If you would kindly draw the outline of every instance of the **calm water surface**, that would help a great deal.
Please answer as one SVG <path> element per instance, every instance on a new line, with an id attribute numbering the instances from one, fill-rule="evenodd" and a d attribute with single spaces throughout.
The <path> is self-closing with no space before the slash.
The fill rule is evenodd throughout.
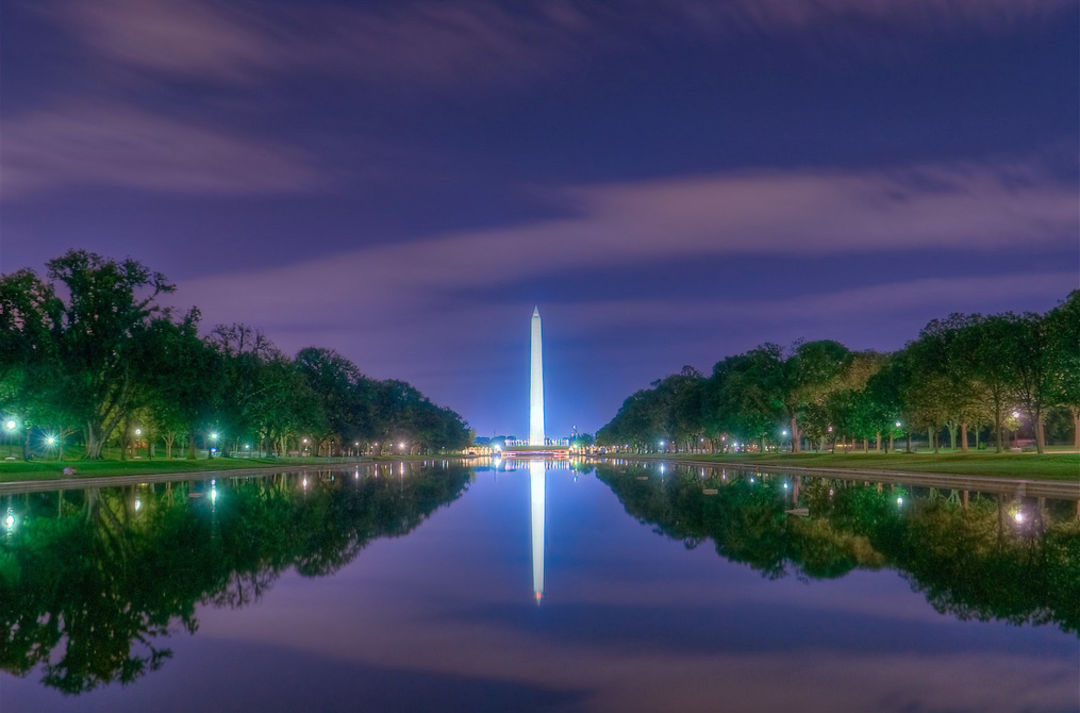
<path id="1" fill-rule="evenodd" d="M 520 463 L 468 468 L 439 461 L 310 473 L 0 496 L 0 711 L 22 711 L 952 711 L 1076 711 L 1080 686 L 1080 533 L 1076 502 L 924 488 L 694 467 Z"/>

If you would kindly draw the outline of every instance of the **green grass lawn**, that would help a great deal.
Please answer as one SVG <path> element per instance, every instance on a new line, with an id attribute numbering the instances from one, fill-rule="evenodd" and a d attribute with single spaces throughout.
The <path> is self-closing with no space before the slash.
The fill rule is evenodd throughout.
<path id="1" fill-rule="evenodd" d="M 74 468 L 78 477 L 194 472 L 302 465 L 339 464 L 344 460 L 340 458 L 236 458 L 216 457 L 212 459 L 189 460 L 181 458 L 168 459 L 160 458 L 151 460 L 145 459 L 123 461 L 110 459 L 96 461 L 78 460 L 66 460 L 6 461 L 0 462 L 0 482 L 59 479 L 63 477 L 63 468 L 68 467 Z"/>
<path id="2" fill-rule="evenodd" d="M 868 453 L 788 453 L 757 455 L 741 455 L 655 454 L 636 457 L 716 463 L 740 463 L 785 466 L 909 471 L 1063 481 L 1080 481 L 1080 453 L 1048 453 L 1041 455 L 1030 453 L 900 453 L 888 454 Z"/>

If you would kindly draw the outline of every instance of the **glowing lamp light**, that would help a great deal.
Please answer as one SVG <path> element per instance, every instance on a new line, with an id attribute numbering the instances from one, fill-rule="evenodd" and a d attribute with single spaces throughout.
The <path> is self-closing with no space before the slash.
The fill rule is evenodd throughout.
<path id="1" fill-rule="evenodd" d="M 900 428 L 902 425 L 901 421 L 896 421 L 895 423 L 895 427 Z"/>
<path id="2" fill-rule="evenodd" d="M 782 435 L 786 437 L 788 435 L 788 431 L 787 430 L 783 430 L 782 433 Z"/>
<path id="3" fill-rule="evenodd" d="M 211 440 L 217 440 L 218 436 L 218 433 L 216 432 L 212 432 L 210 435 Z"/>
<path id="4" fill-rule="evenodd" d="M 785 489 L 788 489 L 789 487 L 788 483 L 785 482 L 783 485 L 784 490 Z"/>
<path id="5" fill-rule="evenodd" d="M 1014 519 L 1017 524 L 1022 524 L 1024 521 L 1024 515 L 1022 511 L 1017 511 L 1014 515 Z"/>
<path id="6" fill-rule="evenodd" d="M 50 435 L 45 438 L 47 444 L 51 446 L 55 444 L 56 442 L 56 437 L 52 435 Z"/>
<path id="7" fill-rule="evenodd" d="M 903 504 L 903 497 L 897 497 L 896 501 L 898 506 L 902 506 Z"/>
<path id="8" fill-rule="evenodd" d="M 1012 415 L 1014 418 L 1020 418 L 1020 414 L 1021 415 L 1019 411 L 1014 411 L 1013 410 Z"/>
<path id="9" fill-rule="evenodd" d="M 5 429 L 10 431 L 15 430 L 17 426 L 17 421 L 10 419 L 5 421 L 4 425 Z"/>
<path id="10" fill-rule="evenodd" d="M 216 487 L 211 487 L 210 498 L 212 503 L 216 503 L 218 496 L 218 492 Z"/>
<path id="11" fill-rule="evenodd" d="M 16 519 L 14 515 L 8 512 L 4 520 L 4 526 L 9 532 L 13 531 L 16 523 Z"/>
<path id="12" fill-rule="evenodd" d="M 137 498 L 134 502 L 134 508 L 137 512 L 141 509 L 142 505 L 141 500 Z"/>
<path id="13" fill-rule="evenodd" d="M 141 435 L 142 435 L 142 429 L 140 428 L 136 428 L 134 432 L 136 436 Z"/>
<path id="14" fill-rule="evenodd" d="M 250 444 L 245 444 L 244 446 L 245 450 L 250 450 Z"/>
<path id="15" fill-rule="evenodd" d="M 303 488 L 307 488 L 308 486 L 308 481 L 306 477 L 302 480 L 302 486 Z"/>

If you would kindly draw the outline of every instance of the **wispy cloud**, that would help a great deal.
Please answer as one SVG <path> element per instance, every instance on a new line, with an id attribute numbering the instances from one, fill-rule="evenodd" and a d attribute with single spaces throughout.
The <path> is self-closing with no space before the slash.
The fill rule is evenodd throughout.
<path id="1" fill-rule="evenodd" d="M 516 337 L 492 326 L 516 324 L 532 305 L 476 298 L 475 286 L 511 285 L 586 265 L 604 279 L 617 279 L 622 266 L 655 264 L 657 281 L 681 279 L 666 266 L 671 259 L 712 259 L 725 256 L 829 256 L 947 248 L 972 253 L 1010 248 L 1024 252 L 1042 244 L 1057 248 L 1075 245 L 1078 230 L 1074 189 L 1025 162 L 984 165 L 937 165 L 881 170 L 717 175 L 565 189 L 554 194 L 575 216 L 492 230 L 452 233 L 417 241 L 385 243 L 352 252 L 260 271 L 203 278 L 183 283 L 175 299 L 200 304 L 208 321 L 251 321 L 265 328 L 288 349 L 319 342 L 341 348 L 375 376 L 397 375 L 416 380 L 445 403 L 467 403 L 476 396 L 457 388 L 461 378 L 443 379 L 432 371 L 432 353 L 439 351 L 437 369 L 466 373 L 477 368 L 471 361 L 478 351 L 486 353 L 485 371 L 514 367 Z M 1018 269 L 1015 273 L 883 281 L 871 287 L 800 286 L 779 295 L 744 290 L 737 294 L 718 284 L 713 294 L 674 299 L 647 285 L 627 301 L 598 299 L 586 290 L 561 290 L 560 339 L 586 345 L 590 360 L 611 350 L 620 363 L 633 361 L 648 378 L 689 361 L 706 368 L 724 353 L 715 340 L 724 333 L 727 351 L 738 351 L 764 340 L 785 341 L 799 336 L 844 338 L 888 322 L 903 323 L 887 346 L 897 347 L 929 319 L 956 311 L 1014 308 L 1019 304 L 1050 306 L 1076 285 L 1075 271 L 1035 272 Z M 630 330 L 642 336 L 632 348 L 618 340 Z M 651 336 L 659 328 L 682 336 L 659 340 Z M 611 410 L 624 394 L 611 392 Z M 595 388 L 626 390 L 624 383 Z M 855 349 L 876 345 L 853 342 Z"/>
<path id="2" fill-rule="evenodd" d="M 1075 183 L 1058 179 L 1029 161 L 986 164 L 931 164 L 886 170 L 756 172 L 678 178 L 570 188 L 545 193 L 574 216 L 495 229 L 446 234 L 415 241 L 387 243 L 315 261 L 268 270 L 245 278 L 259 283 L 296 285 L 297 294 L 287 295 L 276 289 L 249 289 L 230 278 L 201 282 L 202 288 L 238 292 L 226 300 L 235 310 L 256 312 L 281 299 L 270 311 L 280 319 L 307 314 L 329 300 L 382 299 L 382 295 L 395 293 L 401 307 L 434 308 L 460 288 L 475 284 L 504 284 L 586 264 L 609 267 L 650 261 L 738 255 L 810 256 L 946 248 L 971 251 L 1074 243 L 1079 231 Z M 397 287 L 404 281 L 414 286 L 404 295 Z M 350 276 L 365 275 L 359 283 Z"/>
<path id="3" fill-rule="evenodd" d="M 297 6 L 249 1 L 214 3 L 203 0 L 104 0 L 92 3 L 56 0 L 43 9 L 99 55 L 135 68 L 186 78 L 229 82 L 258 80 L 268 73 L 307 71 L 346 73 L 372 81 L 407 81 L 458 86 L 489 81 L 512 81 L 571 68 L 596 52 L 636 48 L 644 35 L 683 36 L 722 40 L 743 34 L 812 33 L 844 23 L 856 23 L 865 34 L 873 24 L 921 35 L 966 28 L 981 32 L 1006 32 L 1021 22 L 1052 17 L 1072 4 L 1067 0 L 819 0 L 811 3 L 786 0 L 669 1 L 619 0 L 585 4 L 568 0 L 533 0 L 508 6 L 491 1 L 467 0 L 451 4 L 427 1 L 398 2 L 345 7 L 313 2 Z"/>
<path id="4" fill-rule="evenodd" d="M 318 183 L 320 173 L 302 152 L 275 142 L 236 135 L 183 120 L 117 106 L 91 103 L 76 103 L 35 111 L 3 121 L 2 165 L 2 196 L 7 199 L 62 185 L 102 185 L 171 192 L 230 195 L 289 192 L 306 189 Z"/>

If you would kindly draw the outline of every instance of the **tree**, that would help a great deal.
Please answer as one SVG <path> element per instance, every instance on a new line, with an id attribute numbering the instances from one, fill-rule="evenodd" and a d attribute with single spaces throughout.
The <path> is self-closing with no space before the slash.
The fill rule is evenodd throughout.
<path id="1" fill-rule="evenodd" d="M 786 418 L 790 426 L 793 452 L 801 451 L 800 415 L 808 404 L 823 397 L 827 393 L 830 382 L 848 366 L 852 357 L 850 351 L 840 343 L 830 340 L 821 340 L 812 342 L 797 343 L 784 362 L 782 374 L 781 400 Z"/>
<path id="2" fill-rule="evenodd" d="M 1074 290 L 1062 303 L 1048 313 L 1045 319 L 1047 336 L 1051 353 L 1051 386 L 1054 403 L 1068 408 L 1073 420 L 1073 443 L 1075 448 L 1080 449 L 1080 290 Z"/>
<path id="3" fill-rule="evenodd" d="M 103 446 L 131 408 L 137 385 L 134 377 L 140 340 L 145 339 L 153 319 L 169 315 L 156 301 L 158 297 L 175 289 L 161 273 L 151 271 L 131 258 L 118 262 L 87 251 L 73 250 L 47 264 L 49 277 L 64 284 L 68 297 L 57 304 L 53 327 L 56 336 L 57 378 L 73 415 L 83 426 L 86 458 L 101 458 Z"/>

